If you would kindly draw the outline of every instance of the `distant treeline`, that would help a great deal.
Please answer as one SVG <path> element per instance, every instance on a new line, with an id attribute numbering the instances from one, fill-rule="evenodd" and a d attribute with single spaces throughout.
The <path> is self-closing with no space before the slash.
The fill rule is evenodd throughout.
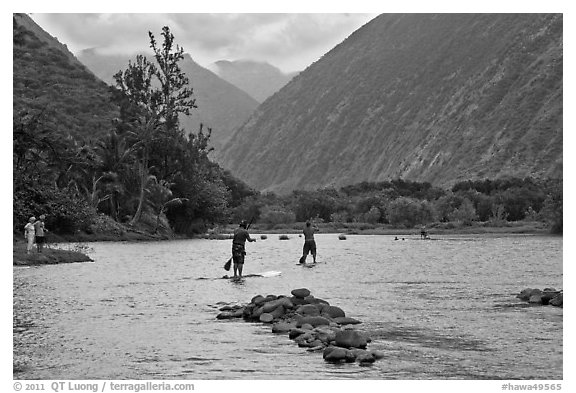
<path id="1" fill-rule="evenodd" d="M 272 225 L 312 220 L 341 223 L 362 222 L 377 224 L 389 224 L 394 226 L 411 228 L 436 222 L 450 222 L 461 225 L 470 225 L 474 222 L 486 222 L 495 226 L 503 225 L 507 222 L 526 220 L 547 222 L 555 233 L 562 233 L 562 181 L 557 179 L 540 180 L 528 178 L 510 178 L 506 179 L 467 181 L 457 183 L 449 190 L 434 187 L 430 183 L 406 181 L 400 179 L 381 182 L 365 182 L 343 187 L 339 189 L 327 188 L 314 191 L 295 191 L 289 195 L 281 197 L 273 194 L 265 194 L 248 197 L 235 211 L 236 218 L 253 216 L 260 222 Z"/>

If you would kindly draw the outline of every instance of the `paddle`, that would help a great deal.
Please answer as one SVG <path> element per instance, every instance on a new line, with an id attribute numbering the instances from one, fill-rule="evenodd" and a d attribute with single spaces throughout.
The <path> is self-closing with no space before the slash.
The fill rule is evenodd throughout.
<path id="1" fill-rule="evenodd" d="M 228 271 L 230 270 L 233 258 L 232 257 L 225 263 L 224 268 L 227 272 Z M 247 231 L 250 227 L 254 219 L 254 217 L 253 215 L 249 223 L 246 228 Z"/>

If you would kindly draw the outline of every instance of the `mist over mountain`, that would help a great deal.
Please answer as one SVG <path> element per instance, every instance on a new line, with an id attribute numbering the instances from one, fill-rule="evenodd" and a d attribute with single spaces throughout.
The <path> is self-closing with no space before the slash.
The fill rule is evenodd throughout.
<path id="1" fill-rule="evenodd" d="M 238 177 L 257 189 L 284 193 L 296 189 L 313 189 L 330 186 L 338 187 L 363 181 L 381 181 L 399 178 L 415 181 L 426 181 L 438 186 L 449 186 L 462 180 L 507 177 L 562 177 L 563 61 L 563 18 L 560 14 L 391 14 L 375 18 L 298 75 L 260 106 L 243 126 L 237 130 L 224 147 L 222 164 Z"/>
<path id="2" fill-rule="evenodd" d="M 217 156 L 222 145 L 229 137 L 234 129 L 240 126 L 249 116 L 258 105 L 258 102 L 245 92 L 222 79 L 212 72 L 196 63 L 189 54 L 185 54 L 183 59 L 180 63 L 180 67 L 189 79 L 190 85 L 193 89 L 197 107 L 189 116 L 181 115 L 180 119 L 181 125 L 188 133 L 197 133 L 201 123 L 212 130 L 210 144 L 216 149 L 215 156 Z M 134 60 L 137 55 L 123 55 L 103 54 L 97 49 L 90 49 L 79 52 L 78 59 L 100 78 L 110 84 L 115 85 L 113 75 L 119 71 L 127 68 L 129 60 Z M 152 59 L 154 55 L 143 53 L 148 59 Z"/>
<path id="3" fill-rule="evenodd" d="M 264 101 L 288 83 L 298 72 L 285 73 L 276 67 L 268 63 L 248 60 L 242 60 L 232 61 L 221 60 L 207 67 L 223 79 L 238 87 L 249 94 L 260 103 Z"/>

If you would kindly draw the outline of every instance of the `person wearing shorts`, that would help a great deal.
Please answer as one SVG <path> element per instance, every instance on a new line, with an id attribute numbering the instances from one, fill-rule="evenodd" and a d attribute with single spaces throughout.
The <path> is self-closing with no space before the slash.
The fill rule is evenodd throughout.
<path id="1" fill-rule="evenodd" d="M 245 243 L 247 239 L 250 243 L 256 241 L 256 239 L 251 238 L 249 234 L 247 228 L 247 223 L 243 219 L 239 226 L 234 232 L 232 247 L 232 254 L 234 273 L 234 278 L 238 279 L 242 278 L 242 274 L 245 257 L 246 254 L 245 249 Z"/>
<path id="2" fill-rule="evenodd" d="M 313 257 L 313 263 L 316 263 L 316 245 L 314 237 L 314 233 L 318 230 L 314 226 L 313 228 L 310 221 L 306 221 L 306 226 L 303 231 L 305 239 L 303 247 L 303 254 L 300 260 L 301 265 L 306 262 L 307 254 L 311 253 Z"/>
<path id="3" fill-rule="evenodd" d="M 45 234 L 44 232 L 46 231 L 45 226 L 44 219 L 45 221 L 45 215 L 40 215 L 38 220 L 34 223 L 35 231 L 35 241 L 37 246 L 37 250 L 40 254 L 42 251 L 43 247 L 45 243 Z"/>

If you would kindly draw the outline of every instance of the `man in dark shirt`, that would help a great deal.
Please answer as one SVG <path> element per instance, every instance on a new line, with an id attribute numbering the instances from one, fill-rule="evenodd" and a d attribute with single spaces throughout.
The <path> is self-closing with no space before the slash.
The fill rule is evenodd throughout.
<path id="1" fill-rule="evenodd" d="M 234 273 L 234 279 L 242 278 L 242 273 L 244 261 L 244 256 L 246 255 L 245 248 L 245 243 L 247 239 L 250 242 L 255 242 L 256 239 L 251 238 L 248 232 L 247 228 L 247 224 L 245 220 L 242 220 L 238 227 L 234 232 L 232 247 L 232 253 Z"/>
<path id="2" fill-rule="evenodd" d="M 300 260 L 301 265 L 306 262 L 307 254 L 311 253 L 313 257 L 313 262 L 316 263 L 316 245 L 314 237 L 314 232 L 316 232 L 317 228 L 312 226 L 310 221 L 306 221 L 306 226 L 303 230 L 304 235 L 305 239 L 303 247 L 303 254 Z"/>

